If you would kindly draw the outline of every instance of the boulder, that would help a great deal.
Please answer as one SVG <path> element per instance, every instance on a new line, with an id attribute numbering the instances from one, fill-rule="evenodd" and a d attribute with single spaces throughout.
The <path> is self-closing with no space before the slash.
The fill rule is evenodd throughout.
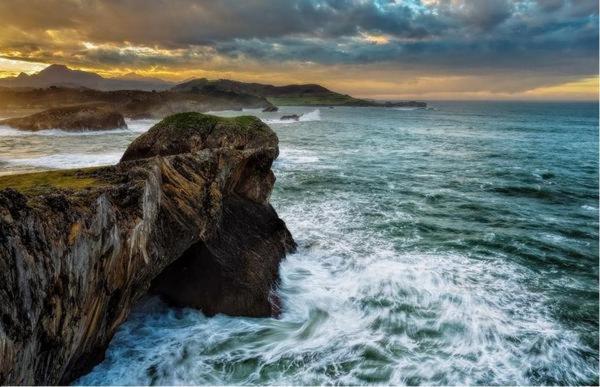
<path id="1" fill-rule="evenodd" d="M 298 121 L 300 119 L 301 115 L 296 114 L 292 114 L 290 115 L 285 115 L 280 118 L 282 120 L 291 120 Z"/>
<path id="2" fill-rule="evenodd" d="M 272 105 L 267 107 L 266 107 L 261 111 L 266 112 L 277 112 L 279 110 L 277 106 Z"/>
<path id="3" fill-rule="evenodd" d="M 68 131 L 105 130 L 123 128 L 127 128 L 123 115 L 107 105 L 77 105 L 50 109 L 24 117 L 7 119 L 0 122 L 0 124 L 10 126 L 17 129 L 32 131 L 36 131 L 50 129 L 60 129 Z"/>
<path id="4" fill-rule="evenodd" d="M 254 117 L 221 118 L 195 113 L 185 113 L 166 118 L 132 143 L 120 163 L 114 166 L 76 170 L 56 171 L 0 177 L 0 301 L 2 316 L 0 323 L 0 384 L 65 384 L 87 372 L 103 358 L 105 350 L 115 332 L 138 300 L 150 292 L 159 295 L 174 305 L 198 308 L 208 315 L 219 313 L 243 316 L 269 316 L 278 314 L 276 291 L 279 279 L 279 262 L 296 247 L 293 238 L 268 201 L 275 179 L 270 167 L 278 154 L 278 139 L 270 128 Z"/>

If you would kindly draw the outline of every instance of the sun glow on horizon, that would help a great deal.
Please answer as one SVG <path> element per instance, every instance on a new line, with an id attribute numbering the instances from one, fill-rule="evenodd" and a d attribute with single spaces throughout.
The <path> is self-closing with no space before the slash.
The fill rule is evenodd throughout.
<path id="1" fill-rule="evenodd" d="M 599 100 L 600 78 L 597 76 L 509 93 L 484 88 L 479 90 L 469 84 L 478 79 L 459 76 L 417 76 L 409 80 L 395 81 L 374 79 L 367 74 L 360 78 L 360 72 L 349 73 L 347 78 L 339 78 L 329 77 L 330 72 L 319 66 L 316 70 L 312 68 L 291 68 L 288 72 L 281 69 L 272 70 L 254 65 L 242 70 L 233 68 L 221 71 L 217 69 L 174 68 L 164 65 L 159 65 L 148 67 L 112 67 L 77 66 L 68 64 L 69 68 L 97 73 L 106 78 L 119 77 L 133 73 L 143 77 L 158 78 L 177 83 L 194 78 L 231 79 L 247 82 L 255 82 L 279 85 L 303 83 L 319 83 L 335 91 L 357 97 L 385 100 L 413 99 L 432 100 L 551 100 L 595 101 Z M 30 75 L 39 72 L 50 64 L 25 61 L 0 57 L 0 78 L 16 76 L 22 72 Z M 125 46 L 122 52 L 137 55 L 151 54 L 154 49 Z M 372 44 L 389 44 L 387 38 L 380 36 L 369 36 L 364 39 L 373 39 Z M 85 45 L 91 49 L 101 49 L 98 45 L 86 41 Z M 165 55 L 169 50 L 160 50 Z"/>

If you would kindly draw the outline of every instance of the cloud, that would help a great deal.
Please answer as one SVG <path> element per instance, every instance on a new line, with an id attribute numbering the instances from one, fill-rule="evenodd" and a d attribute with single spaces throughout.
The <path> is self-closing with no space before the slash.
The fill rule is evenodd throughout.
<path id="1" fill-rule="evenodd" d="M 57 62 L 104 71 L 127 68 L 217 72 L 278 71 L 286 66 L 290 71 L 304 66 L 340 67 L 344 68 L 385 69 L 390 74 L 414 74 L 425 76 L 472 77 L 528 77 L 537 81 L 535 86 L 542 86 L 553 80 L 583 78 L 598 75 L 598 3 L 594 0 L 331 0 L 247 0 L 243 1 L 155 0 L 138 1 L 130 0 L 30 0 L 26 5 L 21 1 L 3 0 L 0 5 L 0 57 L 46 63 Z M 506 91 L 513 90 L 507 83 Z"/>

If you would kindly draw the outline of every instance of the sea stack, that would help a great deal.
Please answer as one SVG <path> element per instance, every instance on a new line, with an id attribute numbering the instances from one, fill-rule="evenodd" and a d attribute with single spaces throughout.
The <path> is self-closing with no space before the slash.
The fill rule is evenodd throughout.
<path id="1" fill-rule="evenodd" d="M 18 129 L 30 131 L 35 131 L 51 129 L 59 129 L 67 131 L 108 130 L 112 129 L 127 128 L 123 115 L 108 105 L 84 104 L 50 109 L 24 117 L 7 119 L 0 122 L 0 124 L 10 126 Z"/>
<path id="2" fill-rule="evenodd" d="M 279 110 L 277 106 L 276 106 L 273 105 L 265 107 L 262 111 L 265 112 L 277 112 Z"/>
<path id="3" fill-rule="evenodd" d="M 301 115 L 295 114 L 291 114 L 289 115 L 285 115 L 280 118 L 282 120 L 299 121 Z"/>
<path id="4" fill-rule="evenodd" d="M 135 303 L 150 290 L 176 305 L 196 307 L 211 315 L 217 313 L 248 316 L 268 316 L 277 314 L 278 308 L 274 295 L 279 279 L 279 262 L 296 247 L 293 238 L 270 204 L 269 199 L 275 179 L 270 167 L 278 154 L 278 138 L 272 130 L 255 117 L 220 118 L 196 113 L 183 113 L 166 118 L 132 143 L 119 164 L 109 167 L 36 173 L 0 178 L 0 297 L 2 316 L 0 323 L 0 384 L 67 384 L 102 360 L 108 343 Z"/>

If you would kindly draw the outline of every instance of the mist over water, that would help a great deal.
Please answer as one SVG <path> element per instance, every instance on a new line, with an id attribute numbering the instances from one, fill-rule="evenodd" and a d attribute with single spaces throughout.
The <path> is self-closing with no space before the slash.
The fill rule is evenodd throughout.
<path id="1" fill-rule="evenodd" d="M 596 104 L 493 103 L 433 103 L 434 109 L 402 110 L 374 108 L 285 108 L 277 113 L 250 112 L 269 122 L 280 138 L 280 156 L 274 165 L 277 181 L 271 201 L 299 243 L 298 253 L 288 256 L 281 266 L 283 313 L 280 319 L 260 318 L 207 317 L 195 310 L 169 308 L 153 297 L 142 302 L 115 336 L 102 363 L 75 384 L 598 384 L 598 112 Z M 62 167 L 59 155 L 70 154 L 79 166 L 118 159 L 129 142 L 152 123 L 144 122 L 137 131 L 82 137 L 37 135 L 23 138 L 17 154 L 0 153 L 4 173 L 40 166 L 28 160 L 56 161 L 47 167 Z M 281 114 L 309 113 L 309 121 L 277 123 Z M 15 139 L 0 132 L 0 150 L 9 149 Z"/>

